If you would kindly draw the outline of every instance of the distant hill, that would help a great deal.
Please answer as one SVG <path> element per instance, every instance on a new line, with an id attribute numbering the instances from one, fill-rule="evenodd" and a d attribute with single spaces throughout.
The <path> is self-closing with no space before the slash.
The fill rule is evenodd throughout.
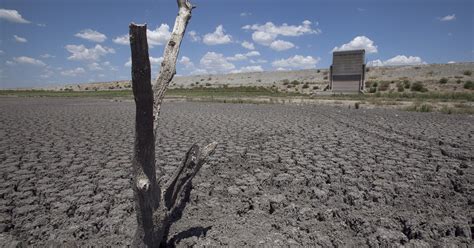
<path id="1" fill-rule="evenodd" d="M 174 88 L 217 87 L 254 86 L 273 87 L 283 91 L 307 93 L 316 93 L 325 89 L 329 82 L 329 69 L 311 69 L 309 70 L 255 72 L 218 75 L 202 75 L 175 77 L 170 87 Z M 398 82 L 407 81 L 411 83 L 418 81 L 423 82 L 426 87 L 431 91 L 465 91 L 463 84 L 468 81 L 474 81 L 472 73 L 474 73 L 474 62 L 468 62 L 464 63 L 444 64 L 435 64 L 411 66 L 375 67 L 368 67 L 365 81 L 369 84 L 373 82 L 381 83 L 386 82 L 391 83 L 386 90 L 391 90 L 395 89 Z M 54 87 L 53 90 L 71 90 L 75 91 L 92 90 L 111 90 L 126 89 L 130 88 L 130 81 L 114 81 L 112 82 L 103 82 L 68 85 L 61 87 Z"/>

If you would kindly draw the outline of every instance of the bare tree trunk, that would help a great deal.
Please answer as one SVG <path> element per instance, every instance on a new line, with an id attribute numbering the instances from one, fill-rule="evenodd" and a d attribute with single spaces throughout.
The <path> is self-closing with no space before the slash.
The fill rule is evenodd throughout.
<path id="1" fill-rule="evenodd" d="M 169 84 L 176 72 L 176 62 L 181 42 L 188 22 L 191 17 L 192 5 L 186 0 L 178 0 L 179 11 L 171 38 L 166 47 L 159 77 L 153 88 L 151 84 L 151 74 L 146 31 L 146 25 L 140 25 L 130 24 L 130 39 L 132 59 L 132 86 L 136 105 L 135 136 L 133 158 L 133 172 L 134 178 L 132 187 L 134 191 L 135 207 L 137 218 L 137 227 L 132 247 L 153 247 L 166 246 L 170 226 L 180 218 L 187 202 L 192 188 L 192 180 L 203 165 L 215 150 L 217 143 L 213 142 L 201 149 L 195 143 L 186 154 L 183 162 L 174 175 L 161 191 L 156 175 L 155 158 L 155 143 L 158 127 L 158 119 L 164 95 Z"/>

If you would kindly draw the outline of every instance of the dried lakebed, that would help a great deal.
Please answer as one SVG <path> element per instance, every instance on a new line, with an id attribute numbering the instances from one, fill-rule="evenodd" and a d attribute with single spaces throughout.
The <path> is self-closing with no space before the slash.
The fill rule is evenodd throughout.
<path id="1" fill-rule="evenodd" d="M 195 179 L 190 202 L 182 218 L 171 230 L 169 244 L 180 247 L 195 246 L 262 246 L 383 247 L 392 246 L 425 247 L 453 245 L 471 247 L 473 240 L 474 135 L 473 117 L 427 113 L 413 113 L 390 110 L 358 110 L 325 106 L 219 104 L 215 103 L 170 103 L 164 104 L 156 157 L 166 181 L 193 142 L 204 144 L 212 140 L 220 142 L 216 153 Z M 91 99 L 0 98 L 0 243 L 14 245 L 19 243 L 36 246 L 125 246 L 130 244 L 135 226 L 133 195 L 130 184 L 134 117 L 134 103 Z"/>

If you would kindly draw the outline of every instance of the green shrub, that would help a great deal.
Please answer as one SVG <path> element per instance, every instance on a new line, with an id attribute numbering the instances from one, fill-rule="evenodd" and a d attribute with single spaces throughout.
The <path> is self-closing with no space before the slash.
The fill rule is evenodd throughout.
<path id="1" fill-rule="evenodd" d="M 299 81 L 295 80 L 294 79 L 291 83 L 296 86 L 297 85 L 301 84 L 300 83 Z"/>
<path id="2" fill-rule="evenodd" d="M 405 80 L 403 81 L 404 87 L 405 89 L 409 89 L 411 86 L 411 84 L 409 80 Z"/>
<path id="3" fill-rule="evenodd" d="M 378 87 L 378 91 L 384 91 L 388 90 L 388 89 L 390 85 L 390 83 L 388 82 L 381 82 L 379 86 Z"/>
<path id="4" fill-rule="evenodd" d="M 404 88 L 405 90 L 404 85 L 402 82 L 398 82 L 397 85 L 397 91 L 400 92 L 404 92 Z"/>
<path id="5" fill-rule="evenodd" d="M 302 88 L 305 89 L 309 88 L 309 85 L 307 83 L 303 85 Z"/>
<path id="6" fill-rule="evenodd" d="M 440 84 L 446 84 L 448 81 L 448 79 L 446 78 L 441 78 L 439 81 Z"/>
<path id="7" fill-rule="evenodd" d="M 463 75 L 470 76 L 472 75 L 472 71 L 468 70 L 467 70 L 463 72 Z"/>
<path id="8" fill-rule="evenodd" d="M 408 107 L 404 110 L 415 112 L 431 112 L 433 111 L 433 107 L 431 105 L 427 104 L 422 104 L 416 103 L 411 106 Z"/>
<path id="9" fill-rule="evenodd" d="M 473 90 L 474 88 L 474 84 L 473 82 L 469 80 L 470 81 L 466 81 L 464 84 L 464 88 L 466 89 L 470 89 Z"/>
<path id="10" fill-rule="evenodd" d="M 423 92 L 427 92 L 429 90 L 425 88 L 422 82 L 418 81 L 414 83 L 411 86 L 411 91 Z"/>
<path id="11" fill-rule="evenodd" d="M 456 81 L 457 84 L 461 84 L 462 82 L 463 81 L 459 79 L 457 80 Z"/>
<path id="12" fill-rule="evenodd" d="M 369 90 L 369 93 L 375 93 L 377 89 L 375 87 L 371 87 Z"/>
<path id="13" fill-rule="evenodd" d="M 283 84 L 283 85 L 287 85 L 291 82 L 287 79 L 283 79 L 285 80 L 282 80 Z"/>
<path id="14" fill-rule="evenodd" d="M 320 70 L 318 68 L 317 73 L 320 73 Z"/>

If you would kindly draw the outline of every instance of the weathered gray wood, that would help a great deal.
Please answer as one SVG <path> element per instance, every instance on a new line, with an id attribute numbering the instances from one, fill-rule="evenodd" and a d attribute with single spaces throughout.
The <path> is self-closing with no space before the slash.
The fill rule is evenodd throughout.
<path id="1" fill-rule="evenodd" d="M 171 225 L 180 218 L 187 202 L 192 188 L 192 180 L 215 150 L 217 143 L 213 142 L 202 149 L 197 145 L 193 145 L 186 154 L 183 162 L 162 192 L 156 176 L 155 157 L 155 145 L 158 126 L 158 119 L 163 98 L 167 88 L 175 73 L 176 63 L 180 45 L 188 22 L 191 16 L 192 5 L 186 0 L 178 0 L 179 12 L 171 38 L 165 49 L 164 58 L 159 76 L 154 86 L 151 85 L 151 74 L 146 31 L 146 25 L 130 24 L 130 38 L 132 66 L 132 85 L 136 106 L 135 137 L 133 159 L 133 186 L 137 218 L 137 227 L 132 247 L 165 247 Z"/>
<path id="2" fill-rule="evenodd" d="M 186 30 L 187 25 L 191 17 L 193 7 L 189 0 L 177 0 L 179 10 L 178 15 L 176 18 L 172 34 L 170 39 L 165 48 L 163 56 L 163 61 L 161 64 L 160 73 L 153 86 L 154 96 L 154 110 L 155 124 L 154 122 L 155 138 L 158 127 L 158 120 L 163 99 L 169 84 L 176 73 L 176 62 L 178 57 L 180 46 Z"/>
<path id="3" fill-rule="evenodd" d="M 146 25 L 136 25 L 132 23 L 130 26 L 130 38 L 132 62 L 132 85 L 136 106 L 135 129 L 135 135 L 133 159 L 133 171 L 134 179 L 132 187 L 133 187 L 135 199 L 135 209 L 137 213 L 137 223 L 138 223 L 133 246 L 138 247 L 154 247 L 153 241 L 154 237 L 153 211 L 157 208 L 160 201 L 161 190 L 156 182 L 155 163 L 155 140 L 153 130 L 153 96 L 151 84 L 151 74 L 146 31 L 147 29 Z"/>

